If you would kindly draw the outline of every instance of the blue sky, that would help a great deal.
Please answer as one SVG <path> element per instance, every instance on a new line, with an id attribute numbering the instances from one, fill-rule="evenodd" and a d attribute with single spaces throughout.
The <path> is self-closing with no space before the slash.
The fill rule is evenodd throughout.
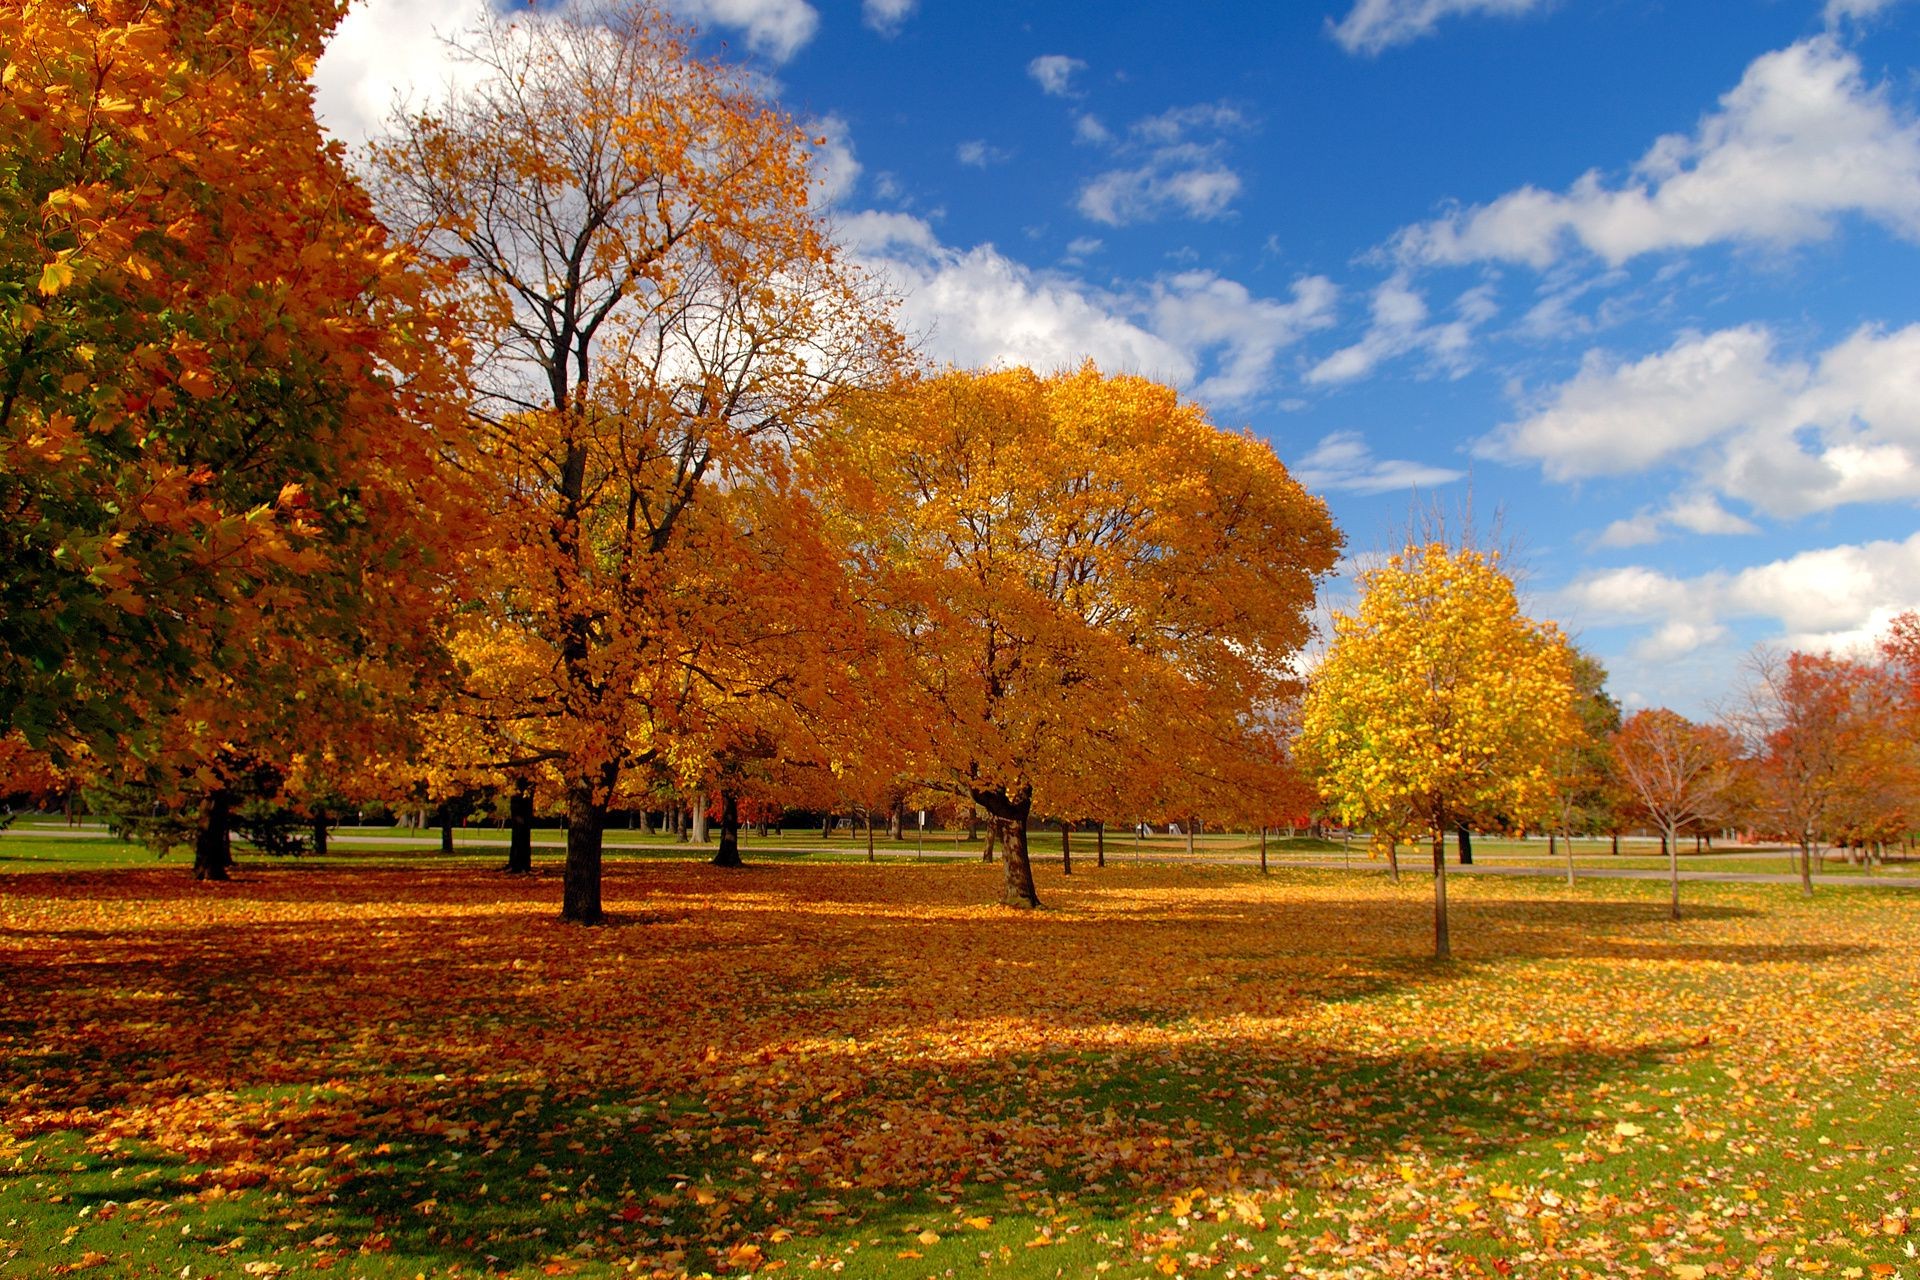
<path id="1" fill-rule="evenodd" d="M 1253 429 L 1331 506 L 1357 559 L 1395 543 L 1417 499 L 1500 526 L 1536 615 L 1555 618 L 1607 665 L 1621 700 L 1705 713 L 1732 690 L 1751 647 L 1857 645 L 1920 595 L 1920 4 L 1889 0 L 1337 0 L 1326 3 L 1020 4 L 976 0 L 678 0 L 674 8 L 823 137 L 820 191 L 843 244 L 900 291 L 903 321 L 933 358 L 961 363 L 1099 364 L 1174 381 L 1228 426 Z M 428 93 L 447 73 L 436 38 L 470 22 L 483 0 L 375 0 L 349 18 L 319 71 L 323 118 L 350 140 L 365 136 L 401 86 Z"/>

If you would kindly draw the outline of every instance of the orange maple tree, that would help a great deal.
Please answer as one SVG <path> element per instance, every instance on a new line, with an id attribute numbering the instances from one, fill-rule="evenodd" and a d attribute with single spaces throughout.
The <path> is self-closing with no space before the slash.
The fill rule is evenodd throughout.
<path id="1" fill-rule="evenodd" d="M 1027 370 L 944 373 L 856 400 L 822 454 L 837 471 L 849 542 L 864 558 L 905 656 L 901 674 L 911 772 L 923 783 L 985 809 L 1002 840 L 1007 905 L 1037 905 L 1025 834 L 1033 812 L 1083 816 L 1111 809 L 1111 779 L 1156 791 L 1235 737 L 1227 728 L 1297 690 L 1287 664 L 1309 634 L 1308 609 L 1341 544 L 1323 504 L 1303 491 L 1264 443 L 1220 429 L 1168 387 L 1137 377 L 1108 377 L 1090 365 L 1046 378 Z"/>
<path id="2" fill-rule="evenodd" d="M 279 761 L 317 726 L 370 725 L 382 696 L 403 685 L 442 585 L 438 552 L 461 509 L 455 492 L 426 507 L 415 498 L 457 443 L 461 342 L 409 252 L 389 242 L 367 199 L 315 122 L 308 74 L 341 7 L 323 0 L 182 5 L 103 0 L 99 4 L 0 6 L 0 559 L 0 718 L 60 753 L 86 741 L 101 769 L 132 770 L 221 824 L 237 761 Z"/>
<path id="3" fill-rule="evenodd" d="M 1678 859 L 1678 843 L 1681 830 L 1692 824 L 1709 823 L 1724 815 L 1740 782 L 1738 742 L 1720 725 L 1695 723 L 1667 708 L 1637 710 L 1609 739 L 1613 768 L 1634 808 L 1661 832 L 1669 860 L 1671 917 L 1680 918 Z"/>

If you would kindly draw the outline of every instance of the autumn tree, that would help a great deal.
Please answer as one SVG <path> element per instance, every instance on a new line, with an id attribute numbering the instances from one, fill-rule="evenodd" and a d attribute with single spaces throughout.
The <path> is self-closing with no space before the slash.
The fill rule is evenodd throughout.
<path id="1" fill-rule="evenodd" d="M 1679 919 L 1678 841 L 1681 830 L 1692 823 L 1712 822 L 1724 813 L 1738 781 L 1738 745 L 1732 734 L 1718 725 L 1697 724 L 1666 708 L 1655 708 L 1635 712 L 1609 740 L 1613 768 L 1638 811 L 1661 832 L 1668 853 L 1670 872 L 1670 909 L 1673 918 Z"/>
<path id="2" fill-rule="evenodd" d="M 94 764 L 198 808 L 206 849 L 222 846 L 233 784 L 264 766 L 282 770 L 296 741 L 374 723 L 405 669 L 427 660 L 419 642 L 443 585 L 441 546 L 461 516 L 458 489 L 439 483 L 441 455 L 458 446 L 460 343 L 410 254 L 391 243 L 314 118 L 308 74 L 340 9 L 333 3 L 155 5 L 107 0 L 100 4 L 5 6 L 0 25 L 0 561 L 0 720 L 61 754 L 88 743 Z"/>
<path id="3" fill-rule="evenodd" d="M 688 675 L 679 658 L 700 648 L 714 614 L 673 583 L 690 572 L 689 517 L 712 491 L 779 466 L 797 436 L 842 387 L 884 362 L 893 342 L 856 276 L 840 262 L 807 208 L 809 143 L 791 121 L 755 98 L 739 74 L 690 56 L 685 38 L 650 4 L 490 22 L 460 44 L 476 75 L 430 115 L 406 119 L 376 152 L 385 212 L 433 259 L 462 268 L 458 295 L 483 364 L 481 437 L 472 464 L 499 482 L 503 530 L 491 555 L 490 611 L 472 625 L 516 632 L 534 680 L 519 695 L 526 752 L 509 764 L 548 764 L 560 773 L 568 830 L 563 916 L 586 924 L 601 919 L 601 828 L 626 771 L 658 764 L 677 731 Z"/>
<path id="4" fill-rule="evenodd" d="M 1570 671 L 1574 691 L 1573 710 L 1578 731 L 1563 747 L 1553 766 L 1553 823 L 1558 836 L 1564 843 L 1569 885 L 1575 881 L 1573 840 L 1576 831 L 1584 833 L 1608 827 L 1615 798 L 1607 744 L 1621 723 L 1620 705 L 1605 692 L 1606 670 L 1598 660 L 1578 648 L 1570 652 Z"/>
<path id="5" fill-rule="evenodd" d="M 1497 555 L 1435 541 L 1411 545 L 1361 576 L 1358 611 L 1334 614 L 1334 638 L 1307 694 L 1299 743 L 1301 762 L 1345 822 L 1412 820 L 1431 836 L 1435 878 L 1435 952 L 1442 959 L 1450 954 L 1444 857 L 1445 835 L 1471 813 L 1497 812 L 1519 822 L 1535 822 L 1550 812 L 1555 762 L 1577 733 L 1569 649 L 1554 625 L 1526 618 Z"/>
<path id="6" fill-rule="evenodd" d="M 1195 758 L 1217 726 L 1288 695 L 1295 687 L 1288 664 L 1307 637 L 1316 584 L 1332 567 L 1340 541 L 1321 502 L 1305 493 L 1264 443 L 1219 429 L 1170 389 L 1138 377 L 1109 377 L 1090 367 L 1045 377 L 1026 370 L 948 372 L 850 402 L 825 453 L 837 468 L 850 545 L 862 555 L 905 655 L 901 673 L 911 770 L 924 786 L 985 809 L 1004 849 L 1004 902 L 1017 908 L 1038 905 L 1025 836 L 1033 812 L 1080 815 L 1106 807 L 1099 779 L 1162 777 Z"/>

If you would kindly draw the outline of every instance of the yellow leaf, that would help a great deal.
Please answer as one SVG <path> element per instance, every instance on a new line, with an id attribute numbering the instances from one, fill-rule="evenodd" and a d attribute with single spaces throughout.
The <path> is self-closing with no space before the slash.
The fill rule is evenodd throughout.
<path id="1" fill-rule="evenodd" d="M 927 1246 L 931 1246 L 938 1243 L 942 1237 L 936 1232 L 929 1229 L 919 1232 L 916 1238 L 920 1244 Z"/>
<path id="2" fill-rule="evenodd" d="M 1632 1137 L 1642 1135 L 1645 1131 L 1643 1127 L 1631 1122 L 1622 1121 L 1615 1124 L 1614 1131 L 1617 1135 L 1624 1137 Z"/>
<path id="3" fill-rule="evenodd" d="M 1705 1266 L 1697 1264 L 1676 1264 L 1673 1268 L 1673 1274 L 1676 1280 L 1705 1280 L 1707 1273 Z"/>
<path id="4" fill-rule="evenodd" d="M 67 254 L 63 253 L 58 257 L 44 266 L 38 282 L 38 292 L 44 296 L 53 296 L 72 283 L 74 276 L 73 268 L 68 263 Z"/>
<path id="5" fill-rule="evenodd" d="M 964 1218 L 965 1224 L 978 1230 L 985 1230 L 992 1226 L 994 1219 L 990 1216 L 982 1215 Z"/>

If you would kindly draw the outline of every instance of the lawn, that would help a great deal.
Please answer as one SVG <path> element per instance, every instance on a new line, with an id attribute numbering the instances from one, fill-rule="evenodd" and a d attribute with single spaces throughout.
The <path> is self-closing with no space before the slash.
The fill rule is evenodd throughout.
<path id="1" fill-rule="evenodd" d="M 826 1274 L 849 1276 L 1920 1276 L 1920 901 L 1895 890 L 1686 885 L 1687 919 L 1664 919 L 1664 885 L 1456 880 L 1453 964 L 1428 960 L 1429 888 L 1417 877 L 1140 865 L 1041 873 L 1046 910 L 1023 916 L 993 906 L 998 867 L 786 861 L 733 872 L 657 857 L 609 863 L 610 927 L 589 932 L 557 923 L 558 878 L 511 881 L 477 865 L 248 864 L 231 886 L 195 886 L 180 861 L 6 878 L 0 895 L 0 1275 L 280 1276 Z"/>

